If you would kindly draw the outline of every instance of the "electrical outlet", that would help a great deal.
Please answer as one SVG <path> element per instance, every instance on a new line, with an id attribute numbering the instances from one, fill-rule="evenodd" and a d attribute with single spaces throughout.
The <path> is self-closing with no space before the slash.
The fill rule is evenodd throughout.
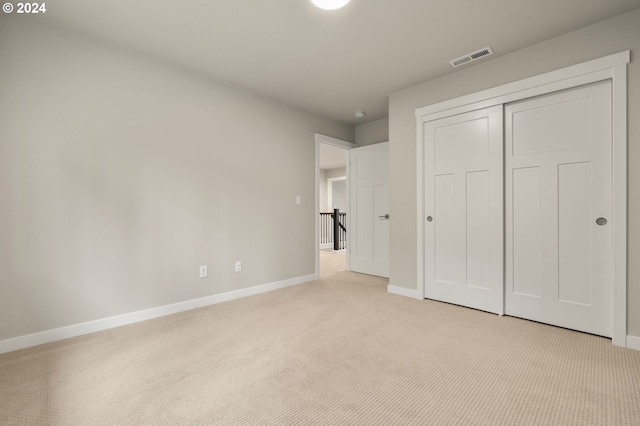
<path id="1" fill-rule="evenodd" d="M 241 272 L 242 268 L 242 264 L 241 261 L 236 261 L 235 264 L 235 272 Z"/>
<path id="2" fill-rule="evenodd" d="M 199 268 L 200 274 L 200 278 L 206 278 L 208 274 L 207 271 L 207 265 L 200 266 L 200 270 Z"/>
<path id="3" fill-rule="evenodd" d="M 296 205 L 301 205 L 302 203 L 302 198 L 299 194 L 297 197 L 296 195 Z"/>

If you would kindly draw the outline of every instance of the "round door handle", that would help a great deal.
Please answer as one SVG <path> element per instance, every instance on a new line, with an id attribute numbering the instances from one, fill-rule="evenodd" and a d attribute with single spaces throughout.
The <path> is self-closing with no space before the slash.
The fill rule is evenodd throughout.
<path id="1" fill-rule="evenodd" d="M 428 222 L 432 222 L 433 220 L 432 216 L 428 216 L 427 219 Z"/>
<path id="2" fill-rule="evenodd" d="M 596 219 L 596 224 L 603 226 L 607 224 L 607 219 L 603 217 L 599 217 L 601 218 Z"/>

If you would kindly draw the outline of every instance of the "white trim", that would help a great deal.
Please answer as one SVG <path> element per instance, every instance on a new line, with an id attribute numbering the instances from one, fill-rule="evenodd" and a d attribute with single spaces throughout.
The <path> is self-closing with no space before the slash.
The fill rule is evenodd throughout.
<path id="1" fill-rule="evenodd" d="M 626 347 L 630 349 L 639 350 L 640 350 L 640 337 L 632 336 L 630 335 L 626 337 Z"/>
<path id="2" fill-rule="evenodd" d="M 627 159 L 627 65 L 630 61 L 630 51 L 624 51 L 598 59 L 579 64 L 464 96 L 416 109 L 417 133 L 416 149 L 417 173 L 416 181 L 417 217 L 417 276 L 416 291 L 424 296 L 424 214 L 423 197 L 424 193 L 423 134 L 423 123 L 444 117 L 511 102 L 599 81 L 612 79 L 612 133 L 613 161 L 613 313 L 612 344 L 619 346 L 626 346 L 630 344 L 627 335 Z"/>
<path id="3" fill-rule="evenodd" d="M 404 288 L 405 287 L 400 287 L 392 285 L 387 285 L 387 291 L 388 293 L 397 295 L 411 298 L 420 300 L 424 300 L 424 296 L 420 294 L 417 290 Z"/>
<path id="4" fill-rule="evenodd" d="M 612 158 L 613 180 L 613 209 L 612 213 L 613 219 L 612 225 L 613 251 L 612 267 L 613 271 L 613 330 L 612 341 L 614 345 L 623 346 L 629 341 L 624 339 L 627 333 L 627 218 L 627 70 L 626 64 L 616 66 L 613 70 L 612 83 L 612 139 L 613 149 Z"/>
<path id="5" fill-rule="evenodd" d="M 497 97 L 505 96 L 525 90 L 558 82 L 564 80 L 578 77 L 583 75 L 605 70 L 609 70 L 620 65 L 630 63 L 630 51 L 628 50 L 604 57 L 542 74 L 517 81 L 438 103 L 416 109 L 415 112 L 416 118 L 441 112 L 461 106 L 484 101 Z"/>
<path id="6" fill-rule="evenodd" d="M 319 262 L 320 250 L 319 245 L 320 241 L 319 234 L 320 226 L 319 215 L 320 211 L 319 196 L 320 168 L 319 162 L 320 160 L 320 143 L 318 139 L 319 134 L 315 134 L 315 189 L 314 210 L 315 214 L 314 223 L 314 235 L 315 257 L 314 275 L 316 280 L 320 278 L 319 273 Z"/>
<path id="7" fill-rule="evenodd" d="M 493 97 L 481 101 L 473 102 L 423 116 L 422 117 L 423 122 L 425 122 L 482 109 L 514 102 L 550 93 L 568 89 L 613 78 L 613 68 L 606 70 L 600 70 L 595 72 L 557 81 L 543 85 L 538 85 L 531 87 L 527 87 L 525 83 L 522 86 L 522 90 L 497 95 Z M 524 83 L 523 79 L 520 83 Z"/>
<path id="8" fill-rule="evenodd" d="M 417 153 L 416 157 L 417 169 L 417 180 L 416 184 L 417 192 L 416 194 L 417 204 L 416 208 L 417 212 L 417 227 L 418 233 L 416 254 L 417 252 L 417 292 L 421 299 L 425 299 L 425 288 L 424 284 L 425 280 L 424 271 L 424 250 L 425 246 L 424 233 L 424 222 L 425 218 L 424 209 L 424 183 L 425 179 L 424 162 L 424 151 L 422 142 L 424 139 L 424 124 L 421 119 L 417 119 Z"/>
<path id="9" fill-rule="evenodd" d="M 321 143 L 344 149 L 350 149 L 356 147 L 355 143 L 340 139 L 325 135 L 317 133 L 315 133 L 315 139 L 316 143 Z"/>
<path id="10" fill-rule="evenodd" d="M 319 240 L 319 231 L 320 227 L 319 220 L 319 199 L 320 151 L 320 143 L 325 144 L 344 149 L 349 150 L 356 146 L 354 143 L 347 141 L 324 135 L 319 133 L 315 133 L 315 219 L 315 279 L 320 279 L 319 270 L 320 247 Z M 350 258 L 347 250 L 346 261 L 346 269 L 350 271 Z M 347 207 L 349 204 L 349 186 L 347 182 L 346 199 Z M 348 177 L 349 175 L 349 158 L 346 165 L 346 171 Z"/>
<path id="11" fill-rule="evenodd" d="M 313 274 L 274 282 L 191 300 L 130 313 L 55 329 L 8 339 L 0 341 L 0 354 L 82 335 L 126 325 L 148 320 L 181 312 L 263 293 L 312 281 L 316 278 Z"/>

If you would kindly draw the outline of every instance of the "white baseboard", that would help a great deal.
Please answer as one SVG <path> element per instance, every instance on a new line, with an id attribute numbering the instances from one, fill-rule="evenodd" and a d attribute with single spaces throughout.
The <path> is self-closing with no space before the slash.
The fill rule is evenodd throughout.
<path id="1" fill-rule="evenodd" d="M 388 293 L 416 299 L 421 300 L 423 299 L 419 296 L 419 295 L 417 290 L 404 288 L 405 287 L 400 287 L 392 285 L 388 285 L 387 288 Z"/>
<path id="2" fill-rule="evenodd" d="M 627 338 L 626 346 L 631 349 L 640 350 L 640 337 L 639 337 L 628 335 Z"/>
<path id="3" fill-rule="evenodd" d="M 316 280 L 315 274 L 311 274 L 286 280 L 259 285 L 247 288 L 186 301 L 102 319 L 17 337 L 0 341 L 0 354 L 82 335 L 156 318 L 184 311 L 263 293 Z"/>

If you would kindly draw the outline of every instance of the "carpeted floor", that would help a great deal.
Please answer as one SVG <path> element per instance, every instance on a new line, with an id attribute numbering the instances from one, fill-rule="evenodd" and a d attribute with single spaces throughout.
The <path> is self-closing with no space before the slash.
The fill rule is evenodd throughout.
<path id="1" fill-rule="evenodd" d="M 640 352 L 616 347 L 607 339 L 508 317 L 503 317 L 432 301 L 418 301 L 386 293 L 387 280 L 340 270 L 339 263 L 345 260 L 323 252 L 323 279 L 294 287 L 7 354 L 0 355 L 0 425 L 10 425 L 352 425 L 640 425 Z"/>

